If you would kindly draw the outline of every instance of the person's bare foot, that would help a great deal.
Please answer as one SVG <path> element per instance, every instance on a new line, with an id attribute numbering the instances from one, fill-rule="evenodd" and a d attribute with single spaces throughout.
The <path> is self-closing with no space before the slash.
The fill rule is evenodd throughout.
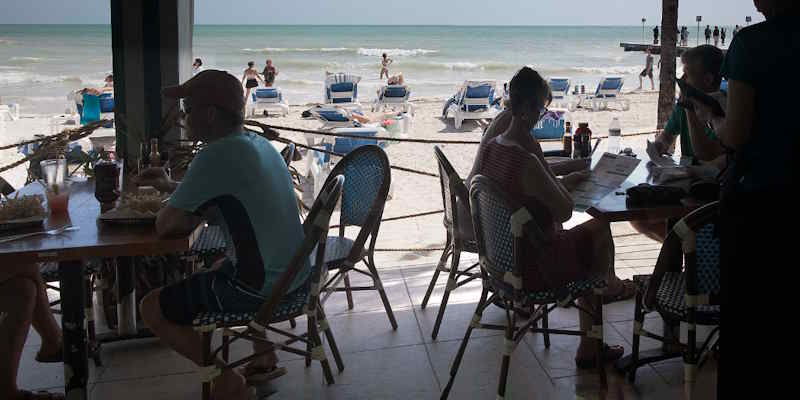
<path id="1" fill-rule="evenodd" d="M 212 390 L 212 398 L 215 400 L 241 400 L 248 399 L 249 395 L 249 390 L 244 377 L 234 370 L 228 370 L 222 371 L 222 374 L 213 381 Z"/>

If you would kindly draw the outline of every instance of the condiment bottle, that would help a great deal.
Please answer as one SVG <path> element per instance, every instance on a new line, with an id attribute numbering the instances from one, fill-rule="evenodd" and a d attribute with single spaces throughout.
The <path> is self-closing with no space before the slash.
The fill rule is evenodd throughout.
<path id="1" fill-rule="evenodd" d="M 150 166 L 154 168 L 161 167 L 161 158 L 160 154 L 158 150 L 158 139 L 154 138 L 150 140 Z"/>

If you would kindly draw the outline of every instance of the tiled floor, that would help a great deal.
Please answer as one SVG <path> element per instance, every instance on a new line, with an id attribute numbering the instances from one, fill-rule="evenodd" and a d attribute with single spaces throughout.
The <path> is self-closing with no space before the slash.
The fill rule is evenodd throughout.
<path id="1" fill-rule="evenodd" d="M 437 399 L 448 379 L 450 367 L 480 294 L 480 282 L 473 282 L 457 290 L 451 295 L 438 340 L 434 341 L 430 337 L 444 283 L 442 278 L 427 308 L 422 311 L 420 304 L 432 273 L 432 265 L 384 269 L 381 274 L 399 325 L 397 332 L 392 330 L 377 294 L 368 292 L 355 295 L 355 309 L 348 312 L 343 295 L 335 295 L 324 305 L 344 359 L 345 370 L 338 374 L 334 369 L 335 385 L 326 386 L 318 363 L 306 368 L 302 359 L 294 355 L 282 353 L 281 362 L 290 372 L 272 384 L 258 389 L 259 396 L 277 399 Z M 572 336 L 551 335 L 551 348 L 545 349 L 541 335 L 528 335 L 512 355 L 506 398 L 519 399 L 653 399 L 712 398 L 715 391 L 716 364 L 712 358 L 700 371 L 698 382 L 687 390 L 683 383 L 683 364 L 679 358 L 640 368 L 634 385 L 608 366 L 608 391 L 601 391 L 597 374 L 592 371 L 576 371 L 573 359 L 578 339 Z M 152 338 L 104 345 L 103 350 L 104 367 L 91 367 L 90 390 L 92 399 L 200 399 L 200 384 L 197 368 Z M 495 399 L 503 340 L 499 332 L 478 330 L 472 336 L 450 397 L 454 399 Z M 19 381 L 23 388 L 61 390 L 63 375 L 61 364 L 37 364 L 33 359 L 39 343 L 38 337 L 32 333 L 25 349 Z M 631 237 L 618 242 L 617 274 L 624 277 L 651 270 L 657 250 L 640 237 Z M 627 301 L 606 306 L 604 332 L 607 343 L 623 345 L 629 353 L 632 332 L 633 302 Z M 551 327 L 577 326 L 577 312 L 573 309 L 556 309 L 551 318 Z M 627 251 L 640 251 L 651 258 L 649 268 L 620 265 L 628 256 Z M 484 321 L 502 322 L 503 316 L 497 307 L 490 307 L 484 315 Z M 249 349 L 244 343 L 234 347 L 233 357 L 245 355 Z M 646 327 L 657 331 L 660 327 L 658 316 L 647 320 Z M 642 344 L 643 349 L 653 348 L 657 343 L 645 339 Z M 299 328 L 306 322 L 300 319 Z"/>

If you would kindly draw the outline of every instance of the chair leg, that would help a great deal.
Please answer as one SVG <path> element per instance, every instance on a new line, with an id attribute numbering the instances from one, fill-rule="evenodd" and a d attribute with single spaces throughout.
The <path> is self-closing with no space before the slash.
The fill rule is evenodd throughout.
<path id="1" fill-rule="evenodd" d="M 226 332 L 223 332 L 222 337 L 222 357 L 226 364 L 227 363 L 229 362 L 229 353 L 230 347 L 229 349 L 230 340 L 229 336 L 224 333 Z"/>
<path id="2" fill-rule="evenodd" d="M 327 384 L 333 384 L 334 380 L 330 365 L 325 353 L 319 333 L 318 328 L 317 314 L 315 312 L 309 314 L 308 319 L 309 323 L 308 328 L 308 346 L 307 348 L 310 354 L 314 354 L 314 358 L 320 361 L 325 379 Z M 307 362 L 311 360 L 310 355 L 306 357 Z"/>
<path id="3" fill-rule="evenodd" d="M 450 376 L 446 385 L 440 397 L 441 400 L 447 399 L 448 397 L 456 376 L 472 331 L 474 328 L 472 324 L 468 325 L 468 326 L 450 370 Z M 479 321 L 482 315 L 482 312 L 485 307 L 486 299 L 487 301 L 488 290 L 484 287 L 482 290 L 481 296 L 477 305 L 474 318 L 475 318 Z"/>
<path id="4" fill-rule="evenodd" d="M 434 273 L 424 297 L 421 305 L 421 309 L 425 309 L 427 305 L 429 299 L 435 286 L 439 276 L 440 271 L 444 270 L 446 261 L 451 253 L 452 249 L 452 239 L 448 231 L 448 233 L 444 251 L 434 271 Z"/>
<path id="5" fill-rule="evenodd" d="M 292 318 L 288 321 L 290 322 L 290 326 L 292 329 L 296 328 L 296 320 L 293 318 Z"/>
<path id="6" fill-rule="evenodd" d="M 635 300 L 634 321 L 634 325 L 632 341 L 631 366 L 628 375 L 629 382 L 633 383 L 635 380 L 637 367 L 639 359 L 640 336 L 637 327 L 643 327 L 644 319 L 644 314 L 642 306 L 643 298 L 643 290 L 637 290 Z"/>
<path id="7" fill-rule="evenodd" d="M 334 335 L 332 330 L 328 324 L 324 311 L 321 305 L 318 305 L 318 314 L 320 317 L 320 325 L 322 325 L 322 328 L 327 340 L 332 354 L 336 363 L 339 372 L 342 372 L 344 370 L 344 366 L 342 358 L 335 340 Z"/>
<path id="8" fill-rule="evenodd" d="M 378 291 L 393 329 L 393 330 L 397 330 L 398 326 L 390 304 L 381 280 L 378 274 L 378 272 L 374 264 L 374 261 L 371 254 L 368 258 L 369 259 L 365 260 L 368 268 L 373 278 L 374 285 L 377 286 Z"/>
<path id="9" fill-rule="evenodd" d="M 550 335 L 548 331 L 549 327 L 548 317 L 549 313 L 547 311 L 547 306 L 546 304 L 542 306 L 543 314 L 542 321 L 542 329 L 546 331 L 543 332 L 543 336 L 545 347 L 549 349 L 551 344 L 550 339 Z"/>
<path id="10" fill-rule="evenodd" d="M 697 365 L 698 360 L 696 348 L 696 324 L 692 322 L 691 314 L 688 323 L 687 322 L 688 328 L 687 335 L 688 347 L 684 357 L 684 382 L 690 384 L 694 383 L 696 381 Z"/>
<path id="11" fill-rule="evenodd" d="M 352 310 L 354 306 L 353 303 L 352 293 L 350 281 L 348 272 L 343 272 L 343 277 L 344 285 L 346 289 L 346 295 L 348 307 L 348 310 Z"/>
<path id="12" fill-rule="evenodd" d="M 96 338 L 96 330 L 94 318 L 94 309 L 93 305 L 94 289 L 94 274 L 90 273 L 85 274 L 86 290 L 86 307 L 87 329 L 87 336 L 89 355 L 93 359 L 95 366 L 99 367 L 102 366 L 102 361 L 100 357 L 100 344 Z"/>
<path id="13" fill-rule="evenodd" d="M 510 363 L 510 358 L 512 350 L 508 344 L 514 340 L 514 334 L 515 324 L 512 317 L 513 309 L 513 303 L 509 301 L 505 301 L 505 310 L 507 323 L 505 331 L 505 340 L 498 386 L 497 399 L 504 399 Z"/>
<path id="14" fill-rule="evenodd" d="M 460 261 L 460 249 L 454 247 L 451 266 L 447 282 L 439 308 L 432 333 L 432 338 L 435 340 L 438 335 L 439 328 L 444 314 L 449 297 L 450 292 L 456 288 L 456 283 L 459 263 Z"/>
<path id="15" fill-rule="evenodd" d="M 209 332 L 203 332 L 202 335 L 202 351 L 203 367 L 213 365 L 213 360 L 211 357 L 211 342 L 213 331 Z M 203 400 L 211 400 L 211 380 L 203 381 L 202 388 L 202 396 Z"/>
<path id="16" fill-rule="evenodd" d="M 312 326 L 316 326 L 316 322 L 315 318 L 307 317 L 307 324 L 308 322 L 307 329 L 308 335 L 306 343 L 306 349 L 307 353 L 305 357 L 305 366 L 306 368 L 310 367 L 312 359 L 311 357 L 312 347 L 312 339 L 311 334 Z"/>

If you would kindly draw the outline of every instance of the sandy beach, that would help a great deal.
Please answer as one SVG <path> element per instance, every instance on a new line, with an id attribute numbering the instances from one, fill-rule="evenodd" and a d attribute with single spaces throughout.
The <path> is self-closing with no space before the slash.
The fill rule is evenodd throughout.
<path id="1" fill-rule="evenodd" d="M 613 117 L 619 118 L 623 134 L 655 130 L 658 92 L 627 93 L 631 108 L 625 112 L 612 106 L 609 110 L 600 111 L 578 110 L 571 113 L 572 122 L 588 122 L 595 135 L 604 136 Z M 435 178 L 392 170 L 393 198 L 386 203 L 384 218 L 443 209 L 439 181 Z M 445 235 L 441 213 L 412 219 L 387 222 L 382 225 L 377 246 L 381 249 L 440 248 L 444 245 Z M 482 129 L 475 121 L 466 121 L 460 130 L 455 129 L 452 120 L 441 120 L 442 101 L 438 99 L 413 101 L 416 113 L 408 136 L 415 138 L 455 140 L 480 140 Z M 395 143 L 386 148 L 391 164 L 434 173 L 438 172 L 432 144 Z M 49 117 L 43 116 L 25 115 L 23 109 L 23 119 L 3 122 L 0 145 L 15 143 L 30 138 L 35 134 L 53 134 L 56 128 L 51 126 Z M 380 251 L 376 261 L 381 268 L 397 265 L 410 265 L 436 262 L 441 254 L 440 250 L 430 251 Z M 478 146 L 446 144 L 440 146 L 460 175 L 465 176 L 469 172 Z M 312 119 L 303 119 L 299 116 L 309 105 L 293 105 L 286 117 L 257 118 L 262 122 L 273 125 L 311 129 L 317 129 L 321 123 Z M 20 187 L 25 181 L 26 165 L 2 173 L 2 177 L 15 187 Z M 632 147 L 636 153 L 644 152 L 645 139 L 651 136 L 623 137 L 622 147 Z M 6 165 L 22 157 L 14 149 L 0 151 L 0 166 Z M 282 136 L 300 143 L 305 143 L 304 135 L 290 132 L 281 132 Z M 631 231 L 628 223 L 614 225 L 614 234 L 624 234 Z M 577 212 L 569 224 L 575 224 L 589 217 L 584 214 Z M 295 164 L 301 173 L 306 173 L 306 164 L 304 160 Z M 543 143 L 545 149 L 556 149 L 562 146 L 558 143 Z M 90 143 L 87 138 L 80 143 L 87 149 Z M 113 133 L 107 130 L 93 135 L 108 135 Z M 601 142 L 598 152 L 604 150 L 606 144 Z"/>

